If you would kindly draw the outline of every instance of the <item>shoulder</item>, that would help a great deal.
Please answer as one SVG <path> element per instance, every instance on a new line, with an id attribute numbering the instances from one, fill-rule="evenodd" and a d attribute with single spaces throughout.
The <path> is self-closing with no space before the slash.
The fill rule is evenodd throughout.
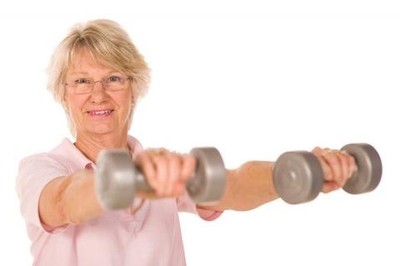
<path id="1" fill-rule="evenodd" d="M 39 153 L 31 155 L 24 158 L 20 161 L 18 169 L 17 182 L 18 185 L 21 186 L 25 184 L 30 185 L 34 183 L 45 183 L 56 177 L 61 176 L 67 175 L 71 173 L 71 167 L 62 159 L 55 156 L 51 153 Z"/>
<path id="2" fill-rule="evenodd" d="M 63 146 L 65 141 L 50 151 L 46 152 L 42 152 L 29 155 L 21 159 L 18 166 L 17 183 L 19 185 L 28 184 L 34 182 L 48 181 L 56 177 L 70 174 L 72 171 L 72 167 L 71 163 L 67 160 L 65 158 L 59 150 Z"/>
<path id="3" fill-rule="evenodd" d="M 70 142 L 72 146 L 73 145 L 68 139 L 64 139 L 61 143 L 51 150 L 50 151 L 31 154 L 21 159 L 19 165 L 20 169 L 23 168 L 28 167 L 28 168 L 32 167 L 36 168 L 38 167 L 42 167 L 48 165 L 58 166 L 65 165 L 64 161 L 65 161 L 63 157 L 64 151 L 68 149 L 69 144 Z"/>
<path id="4" fill-rule="evenodd" d="M 43 167 L 48 166 L 55 166 L 62 167 L 62 166 L 66 167 L 66 165 L 64 164 L 62 159 L 55 155 L 51 153 L 38 153 L 36 154 L 30 155 L 20 160 L 19 167 L 20 171 L 23 169 L 28 168 L 32 168 L 32 170 L 38 170 Z"/>

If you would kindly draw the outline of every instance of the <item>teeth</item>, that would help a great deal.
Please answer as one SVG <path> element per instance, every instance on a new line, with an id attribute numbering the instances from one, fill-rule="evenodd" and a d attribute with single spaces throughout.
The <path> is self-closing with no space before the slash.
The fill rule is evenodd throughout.
<path id="1" fill-rule="evenodd" d="M 94 111 L 90 111 L 88 112 L 92 115 L 109 115 L 111 112 L 111 110 L 92 110 Z"/>

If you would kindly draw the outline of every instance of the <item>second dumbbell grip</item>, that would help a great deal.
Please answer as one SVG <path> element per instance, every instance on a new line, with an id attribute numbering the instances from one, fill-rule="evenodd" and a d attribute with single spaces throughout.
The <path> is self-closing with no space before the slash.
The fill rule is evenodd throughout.
<path id="1" fill-rule="evenodd" d="M 137 168 L 137 167 L 138 166 L 134 167 L 134 175 L 136 176 L 135 189 L 135 195 L 137 192 L 141 192 L 144 193 L 153 191 L 152 187 L 151 187 L 147 181 L 147 179 L 142 172 L 142 171 Z"/>

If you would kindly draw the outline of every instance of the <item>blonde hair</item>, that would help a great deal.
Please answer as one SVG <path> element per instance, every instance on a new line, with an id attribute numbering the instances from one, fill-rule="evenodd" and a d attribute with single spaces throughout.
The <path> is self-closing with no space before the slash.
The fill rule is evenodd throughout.
<path id="1" fill-rule="evenodd" d="M 131 77 L 132 87 L 135 98 L 144 96 L 146 94 L 150 80 L 150 70 L 143 57 L 138 51 L 127 33 L 122 29 L 120 25 L 113 21 L 104 19 L 100 19 L 78 24 L 74 26 L 66 37 L 56 48 L 52 56 L 48 69 L 48 89 L 53 95 L 58 102 L 62 103 L 65 92 L 65 80 L 67 72 L 76 55 L 83 49 L 87 50 L 93 57 L 100 61 L 105 63 L 112 68 L 125 74 Z"/>

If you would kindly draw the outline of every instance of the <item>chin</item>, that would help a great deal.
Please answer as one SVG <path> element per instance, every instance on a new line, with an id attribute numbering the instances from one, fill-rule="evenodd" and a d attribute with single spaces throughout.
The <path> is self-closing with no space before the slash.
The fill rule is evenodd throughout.
<path id="1" fill-rule="evenodd" d="M 106 127 L 97 127 L 95 128 L 91 128 L 86 130 L 86 131 L 88 134 L 99 135 L 109 134 L 118 131 L 114 128 Z"/>

